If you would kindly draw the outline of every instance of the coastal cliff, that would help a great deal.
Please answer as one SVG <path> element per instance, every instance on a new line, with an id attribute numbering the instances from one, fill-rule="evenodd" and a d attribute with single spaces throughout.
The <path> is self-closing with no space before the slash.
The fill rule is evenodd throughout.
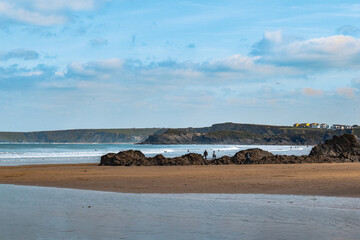
<path id="1" fill-rule="evenodd" d="M 0 142 L 23 143 L 31 142 L 52 143 L 116 143 L 139 142 L 143 141 L 150 135 L 162 129 L 156 128 L 146 128 L 142 129 L 138 128 L 139 129 L 88 129 L 68 130 L 50 131 L 28 132 L 0 132 Z"/>
<path id="2" fill-rule="evenodd" d="M 331 138 L 335 135 L 341 135 L 345 133 L 350 133 L 360 137 L 360 129 L 344 130 L 315 129 L 307 128 L 298 128 L 287 126 L 278 126 L 230 123 L 215 124 L 209 127 L 195 128 L 178 128 L 174 129 L 164 128 L 142 128 L 120 129 L 87 129 L 67 130 L 49 131 L 27 132 L 0 132 L 0 142 L 21 143 L 37 142 L 44 143 L 129 143 L 156 144 L 232 144 L 255 145 L 315 145 Z"/>
<path id="3" fill-rule="evenodd" d="M 210 127 L 198 128 L 190 128 L 168 129 L 163 132 L 159 132 L 149 136 L 142 144 L 224 144 L 263 145 L 315 145 L 330 139 L 335 135 L 341 135 L 345 133 L 351 133 L 359 136 L 359 131 L 351 130 L 336 130 L 322 129 L 300 128 L 285 126 L 256 125 L 252 124 L 221 123 L 223 124 L 215 124 Z"/>

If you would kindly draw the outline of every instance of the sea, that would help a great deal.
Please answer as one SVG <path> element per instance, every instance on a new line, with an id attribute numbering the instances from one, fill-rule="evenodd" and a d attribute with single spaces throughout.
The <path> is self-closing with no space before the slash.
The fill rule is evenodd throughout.
<path id="1" fill-rule="evenodd" d="M 232 156 L 239 151 L 252 148 L 260 148 L 274 154 L 293 155 L 305 155 L 309 154 L 313 146 L 294 146 L 272 145 L 155 145 L 125 144 L 64 144 L 32 143 L 0 143 L 0 166 L 10 166 L 36 164 L 68 164 L 79 163 L 99 163 L 101 156 L 110 152 L 119 153 L 117 152 L 132 149 L 141 151 L 147 156 L 154 156 L 157 154 L 162 154 L 166 157 L 174 157 L 183 155 L 190 152 L 202 154 L 206 149 L 210 157 L 215 150 L 216 157 L 220 157 L 225 155 Z"/>
<path id="2" fill-rule="evenodd" d="M 360 198 L 254 194 L 138 194 L 57 188 L 0 184 L 0 239 L 133 239 L 138 240 L 169 239 L 206 239 L 215 240 L 222 239 L 261 240 L 265 239 L 284 240 L 290 239 L 295 240 L 313 239 L 322 240 L 358 240 L 360 235 Z M 287 146 L 205 145 L 149 145 L 127 144 L 44 144 L 40 143 L 24 144 L 2 144 L 0 146 L 0 166 L 12 166 L 34 164 L 77 163 L 99 163 L 101 155 L 111 152 L 117 152 L 130 149 L 140 150 L 147 156 L 162 154 L 168 157 L 180 156 L 189 152 L 203 153 L 205 149 L 211 154 L 214 150 L 218 157 L 225 155 L 231 156 L 241 150 L 252 148 L 260 148 L 276 154 L 297 155 L 309 154 L 313 146 Z"/>

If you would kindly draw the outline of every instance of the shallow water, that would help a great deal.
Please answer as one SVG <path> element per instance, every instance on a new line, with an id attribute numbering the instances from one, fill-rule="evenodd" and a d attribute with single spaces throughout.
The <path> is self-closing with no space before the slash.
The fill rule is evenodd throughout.
<path id="1" fill-rule="evenodd" d="M 167 157 L 171 157 L 180 156 L 189 152 L 202 154 L 206 148 L 211 156 L 214 150 L 218 158 L 225 155 L 232 156 L 238 151 L 251 148 L 261 148 L 274 154 L 297 155 L 307 155 L 311 150 L 313 146 L 290 146 L 268 145 L 148 145 L 126 144 L 6 144 L 2 143 L 0 146 L 0 166 L 8 166 L 32 164 L 50 164 L 73 163 L 99 163 L 102 155 L 111 152 L 116 152 L 132 149 L 141 151 L 147 156 L 154 156 L 157 154 L 162 154 Z"/>
<path id="2" fill-rule="evenodd" d="M 249 194 L 131 194 L 64 189 L 7 185 L 0 185 L 0 225 L 1 239 L 178 239 L 241 239 L 245 240 L 262 239 L 335 239 L 358 240 L 360 235 L 360 199 L 356 198 L 327 197 Z"/>

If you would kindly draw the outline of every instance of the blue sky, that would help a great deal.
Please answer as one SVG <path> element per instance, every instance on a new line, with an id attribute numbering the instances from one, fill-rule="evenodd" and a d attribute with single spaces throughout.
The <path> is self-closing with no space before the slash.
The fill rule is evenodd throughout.
<path id="1" fill-rule="evenodd" d="M 350 1 L 292 1 L 288 0 L 260 1 L 204 1 L 76 0 L 0 0 L 0 131 L 27 131 L 84 128 L 173 127 L 206 126 L 221 122 L 255 123 L 260 124 L 291 125 L 296 122 L 317 122 L 351 124 L 360 124 L 360 5 Z"/>

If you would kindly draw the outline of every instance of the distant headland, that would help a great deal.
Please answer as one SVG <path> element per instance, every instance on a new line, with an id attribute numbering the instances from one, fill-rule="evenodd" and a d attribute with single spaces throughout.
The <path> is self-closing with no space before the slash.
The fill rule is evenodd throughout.
<path id="1" fill-rule="evenodd" d="M 67 130 L 49 131 L 27 132 L 0 132 L 0 142 L 19 143 L 29 143 L 33 142 L 40 143 L 128 143 L 151 144 L 232 144 L 255 145 L 315 145 L 330 139 L 336 135 L 341 135 L 345 133 L 350 133 L 360 138 L 360 128 L 356 125 L 349 127 L 345 125 L 335 124 L 330 127 L 319 124 L 302 124 L 290 126 L 282 126 L 251 124 L 228 123 L 218 123 L 208 127 L 192 128 L 140 128 L 118 129 L 89 129 Z"/>
<path id="2" fill-rule="evenodd" d="M 142 144 L 233 144 L 256 145 L 315 145 L 323 142 L 331 138 L 336 135 L 341 135 L 345 133 L 350 133 L 360 138 L 360 128 L 356 127 L 348 128 L 344 127 L 326 128 L 314 127 L 313 125 L 287 126 L 260 125 L 254 124 L 239 124 L 230 122 L 226 123 L 215 124 L 210 127 L 196 128 L 187 128 L 169 129 L 156 132 L 148 137 Z"/>

